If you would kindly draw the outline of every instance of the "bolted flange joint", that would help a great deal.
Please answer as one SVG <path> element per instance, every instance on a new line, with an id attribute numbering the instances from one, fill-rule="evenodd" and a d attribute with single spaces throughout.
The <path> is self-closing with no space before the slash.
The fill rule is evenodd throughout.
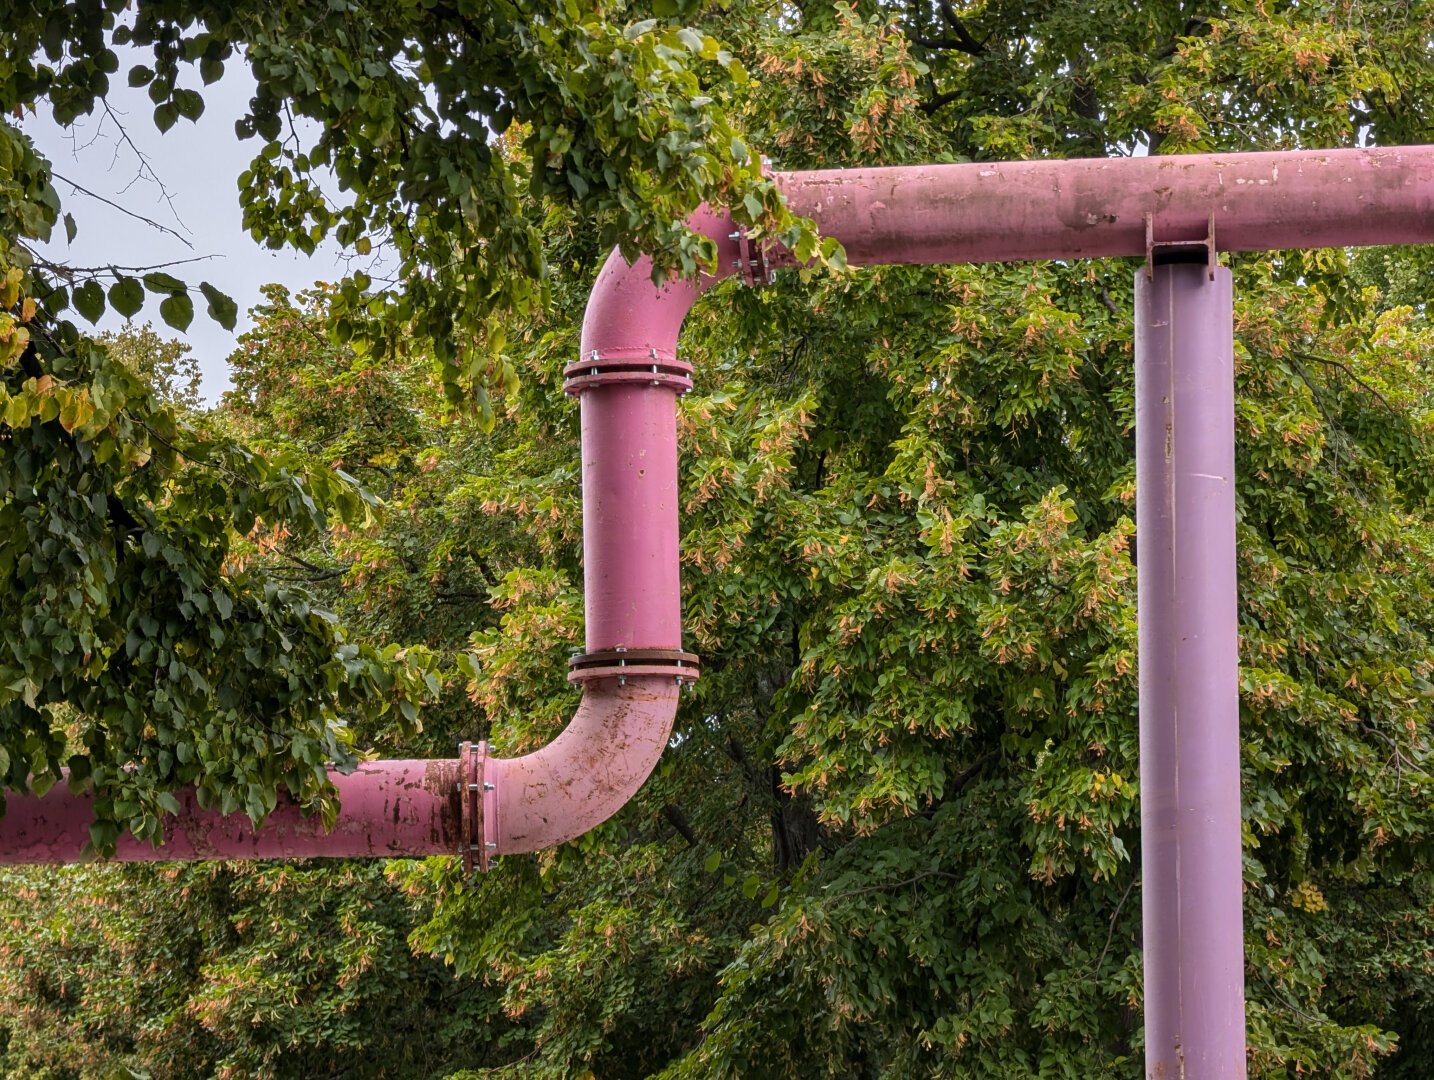
<path id="1" fill-rule="evenodd" d="M 748 286 L 755 287 L 766 284 L 772 284 L 775 280 L 775 269 L 770 266 L 767 244 L 760 241 L 753 243 L 745 226 L 739 226 L 729 235 L 729 239 L 736 242 L 738 249 L 738 257 L 732 261 L 732 270 Z"/>
<path id="2" fill-rule="evenodd" d="M 585 391 L 600 386 L 619 384 L 644 384 L 672 389 L 682 396 L 692 389 L 692 365 L 671 355 L 666 355 L 654 348 L 623 348 L 600 353 L 596 348 L 586 358 L 568 365 L 564 371 L 565 380 L 564 389 L 569 396 L 578 396 Z"/>
<path id="3" fill-rule="evenodd" d="M 474 867 L 486 873 L 496 848 L 496 785 L 485 778 L 489 752 L 486 740 L 475 743 L 460 743 L 458 791 L 460 810 L 459 851 L 465 873 L 471 873 Z"/>
<path id="4" fill-rule="evenodd" d="M 694 654 L 677 650 L 655 649 L 627 649 L 619 647 L 614 649 L 574 655 L 569 661 L 568 681 L 578 683 L 607 678 L 617 678 L 622 685 L 628 677 L 671 677 L 681 686 L 692 686 L 699 677 L 699 658 Z"/>

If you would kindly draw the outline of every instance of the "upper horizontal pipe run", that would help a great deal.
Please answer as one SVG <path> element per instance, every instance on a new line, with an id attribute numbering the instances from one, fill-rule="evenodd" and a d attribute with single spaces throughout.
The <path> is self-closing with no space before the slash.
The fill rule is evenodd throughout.
<path id="1" fill-rule="evenodd" d="M 1213 213 L 1216 247 L 1227 252 L 1434 242 L 1434 146 L 1408 147 L 934 165 L 779 173 L 774 178 L 793 212 L 814 219 L 821 231 L 844 244 L 848 261 L 855 265 L 920 264 L 1145 256 L 1147 215 L 1152 216 L 1154 241 L 1202 241 Z M 773 252 L 773 265 L 793 265 L 790 253 Z"/>

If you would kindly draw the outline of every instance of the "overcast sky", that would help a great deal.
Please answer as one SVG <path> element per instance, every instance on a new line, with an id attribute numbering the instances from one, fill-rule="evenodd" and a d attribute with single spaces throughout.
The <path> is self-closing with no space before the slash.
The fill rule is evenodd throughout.
<path id="1" fill-rule="evenodd" d="M 79 225 L 75 241 L 67 246 L 63 227 L 57 227 L 47 256 L 77 266 L 142 266 L 206 255 L 214 258 L 174 268 L 171 272 L 194 286 L 205 279 L 237 300 L 240 314 L 236 332 L 228 332 L 206 316 L 204 298 L 195 292 L 195 318 L 184 336 L 163 325 L 158 315 L 158 297 L 149 296 L 137 320 L 151 320 L 161 334 L 187 338 L 203 371 L 205 397 L 215 402 L 229 384 L 225 359 L 235 347 L 236 336 L 251 325 L 247 310 L 260 300 L 260 285 L 278 281 L 296 290 L 319 280 L 337 280 L 343 273 L 336 244 L 326 243 L 311 258 L 292 251 L 272 252 L 260 247 L 242 228 L 236 179 L 262 144 L 258 139 L 238 141 L 233 124 L 246 110 L 254 85 L 243 60 L 231 58 L 220 81 L 202 88 L 196 71 L 183 66 L 180 84 L 202 90 L 207 109 L 196 124 L 182 118 L 162 136 L 151 121 L 153 106 L 145 90 L 127 87 L 128 68 L 152 56 L 119 48 L 121 67 L 111 81 L 110 106 L 124 131 L 99 108 L 67 129 L 58 128 L 47 111 L 23 118 L 22 127 L 53 165 L 62 204 Z M 189 245 L 73 189 L 60 176 L 180 234 Z M 108 310 L 99 327 L 117 330 L 125 321 Z M 83 327 L 83 317 L 71 315 Z"/>

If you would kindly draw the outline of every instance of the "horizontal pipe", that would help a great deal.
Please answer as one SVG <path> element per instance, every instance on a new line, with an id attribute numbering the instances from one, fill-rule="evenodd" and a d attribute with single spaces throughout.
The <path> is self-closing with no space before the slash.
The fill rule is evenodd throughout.
<path id="1" fill-rule="evenodd" d="M 193 787 L 176 791 L 180 813 L 163 817 L 164 845 L 158 848 L 125 832 L 118 838 L 115 858 L 124 861 L 389 857 L 452 854 L 460 850 L 457 760 L 395 760 L 362 763 L 353 774 L 330 773 L 341 803 L 340 815 L 332 832 L 325 832 L 319 815 L 305 816 L 297 804 L 282 801 L 256 831 L 246 814 L 222 814 L 216 809 L 199 807 Z M 41 796 L 9 796 L 0 823 L 0 864 L 74 863 L 83 860 L 90 837 L 89 826 L 94 819 L 92 792 L 73 793 L 63 781 Z"/>
<path id="2" fill-rule="evenodd" d="M 1156 241 L 1203 241 L 1213 213 L 1217 248 L 1227 252 L 1434 242 L 1434 146 L 1406 147 L 934 165 L 779 173 L 774 179 L 794 213 L 814 219 L 822 233 L 840 240 L 854 265 L 923 264 L 1135 256 L 1146 254 L 1146 214 L 1151 215 Z M 790 253 L 773 253 L 774 265 L 793 265 Z"/>

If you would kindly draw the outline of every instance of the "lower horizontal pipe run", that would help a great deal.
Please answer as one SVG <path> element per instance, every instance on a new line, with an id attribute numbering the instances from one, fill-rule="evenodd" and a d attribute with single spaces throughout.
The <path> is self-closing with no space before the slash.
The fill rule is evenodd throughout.
<path id="1" fill-rule="evenodd" d="M 363 763 L 353 774 L 331 773 L 342 807 L 334 829 L 327 833 L 319 816 L 305 816 L 296 804 L 282 802 L 257 830 L 245 814 L 225 814 L 198 806 L 193 789 L 177 791 L 181 812 L 165 818 L 165 842 L 159 848 L 125 833 L 118 841 L 115 858 L 120 861 L 398 857 L 458 853 L 461 833 L 457 760 L 394 760 Z M 4 816 L 0 820 L 0 864 L 54 864 L 84 861 L 93 811 L 90 792 L 74 793 L 62 782 L 41 797 L 8 795 Z"/>

